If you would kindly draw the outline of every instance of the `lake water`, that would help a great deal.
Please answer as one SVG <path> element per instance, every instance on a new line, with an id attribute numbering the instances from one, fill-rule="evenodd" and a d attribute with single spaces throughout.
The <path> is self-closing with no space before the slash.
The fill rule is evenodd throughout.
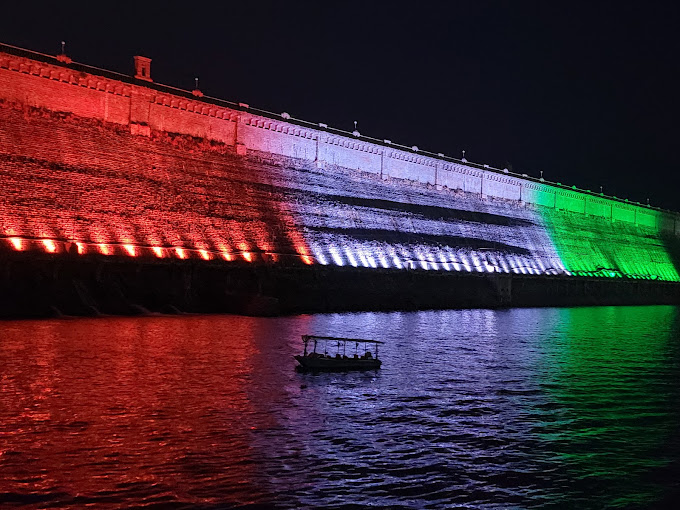
<path id="1" fill-rule="evenodd" d="M 367 505 L 394 508 L 669 508 L 680 496 L 680 309 L 660 306 L 554 309 L 465 310 L 406 313 L 365 313 L 266 318 L 230 316 L 177 316 L 0 322 L 0 504 L 25 508 L 124 508 L 360 508 Z M 295 372 L 293 355 L 301 351 L 301 333 L 381 339 L 386 342 L 381 351 L 383 369 L 378 372 L 310 375 Z"/>

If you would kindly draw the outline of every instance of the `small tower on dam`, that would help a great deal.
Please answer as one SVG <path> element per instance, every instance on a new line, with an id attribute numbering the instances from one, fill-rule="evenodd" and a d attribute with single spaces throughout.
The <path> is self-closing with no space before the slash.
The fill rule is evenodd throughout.
<path id="1" fill-rule="evenodd" d="M 134 56 L 135 78 L 151 82 L 153 81 L 151 77 L 151 59 L 147 57 L 141 56 Z"/>

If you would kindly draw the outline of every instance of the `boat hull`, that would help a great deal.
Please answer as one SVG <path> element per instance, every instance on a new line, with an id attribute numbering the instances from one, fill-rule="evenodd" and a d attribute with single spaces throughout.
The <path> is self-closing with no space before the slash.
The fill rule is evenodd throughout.
<path id="1" fill-rule="evenodd" d="M 296 355 L 295 358 L 299 363 L 298 370 L 307 371 L 336 371 L 359 370 L 375 370 L 380 368 L 381 364 L 381 360 L 376 359 L 348 358 L 337 358 L 315 357 Z"/>

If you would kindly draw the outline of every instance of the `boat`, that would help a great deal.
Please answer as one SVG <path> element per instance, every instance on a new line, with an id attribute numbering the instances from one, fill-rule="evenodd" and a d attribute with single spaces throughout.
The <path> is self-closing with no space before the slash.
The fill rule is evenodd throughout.
<path id="1" fill-rule="evenodd" d="M 374 340 L 308 335 L 302 335 L 304 350 L 303 354 L 294 356 L 300 365 L 295 368 L 302 371 L 334 371 L 357 370 L 376 370 L 380 368 L 382 363 L 378 356 L 378 347 L 385 342 Z"/>

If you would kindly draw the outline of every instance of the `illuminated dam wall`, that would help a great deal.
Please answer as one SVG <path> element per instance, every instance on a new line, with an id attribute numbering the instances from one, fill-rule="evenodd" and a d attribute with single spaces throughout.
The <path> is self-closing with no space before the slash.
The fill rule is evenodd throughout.
<path id="1" fill-rule="evenodd" d="M 265 267 L 268 275 L 289 272 L 288 288 L 311 278 L 301 293 L 320 295 L 312 286 L 332 294 L 334 278 L 370 287 L 366 274 L 388 275 L 398 295 L 402 280 L 432 281 L 428 274 L 452 275 L 456 278 L 438 283 L 442 288 L 456 285 L 474 295 L 471 277 L 484 277 L 502 304 L 517 304 L 502 294 L 521 288 L 523 279 L 543 283 L 547 293 L 568 292 L 577 284 L 585 296 L 596 280 L 679 282 L 680 222 L 677 214 L 646 207 L 401 146 L 270 113 L 152 83 L 148 63 L 140 58 L 134 78 L 7 46 L 0 46 L 0 257 L 51 267 L 60 260 L 72 266 L 93 264 L 101 269 L 118 264 L 152 265 L 185 264 L 223 274 Z M 24 273 L 6 270 L 4 287 L 18 286 Z M 277 299 L 287 294 L 278 281 Z M 262 277 L 258 277 L 256 293 L 262 295 Z M 527 302 L 547 304 L 544 296 Z M 469 304 L 485 304 L 483 297 Z"/>

